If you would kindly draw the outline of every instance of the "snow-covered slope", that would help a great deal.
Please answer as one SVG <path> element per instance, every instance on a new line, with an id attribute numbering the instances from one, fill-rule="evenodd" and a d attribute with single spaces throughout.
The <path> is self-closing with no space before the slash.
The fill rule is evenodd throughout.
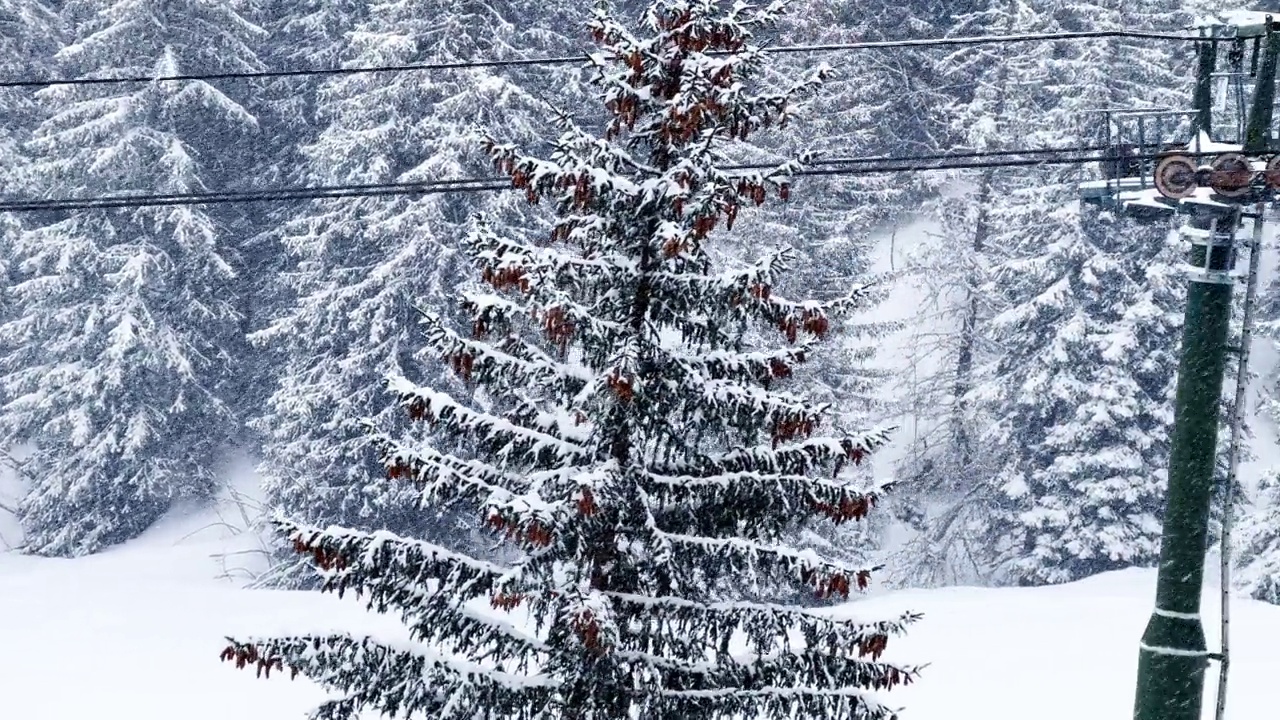
<path id="1" fill-rule="evenodd" d="M 219 579 L 227 552 L 232 565 L 253 565 L 256 538 L 231 531 L 240 513 L 233 505 L 223 505 L 221 513 L 179 512 L 138 540 L 99 555 L 71 561 L 0 554 L 0 716 L 28 720 L 82 720 L 86 718 L 127 717 L 131 720 L 300 720 L 324 695 L 302 678 L 261 680 L 218 661 L 225 635 L 320 631 L 339 627 L 391 637 L 404 635 L 394 619 L 366 614 L 356 602 L 310 593 L 241 590 L 237 580 Z M 895 656 L 929 664 L 919 684 L 892 693 L 891 700 L 906 707 L 903 720 L 1023 720 L 1031 713 L 1039 720 L 1128 717 L 1139 636 L 1150 608 L 1155 574 L 1135 569 L 1070 585 L 1036 589 L 952 589 L 887 593 L 839 608 L 837 612 L 880 618 L 911 608 L 927 614 L 911 635 L 890 649 Z M 1274 716 L 1275 681 L 1280 669 L 1280 608 L 1240 599 L 1234 607 L 1235 644 L 1229 716 L 1246 720 Z M 1212 645 L 1216 612 L 1207 612 Z"/>
<path id="2" fill-rule="evenodd" d="M 903 720 L 1018 720 L 1032 716 L 1040 720 L 1063 720 L 1083 718 L 1130 718 L 1138 656 L 1138 640 L 1151 613 L 1155 582 L 1155 570 L 1133 569 L 1096 576 L 1076 583 L 1052 587 L 989 589 L 967 588 L 896 592 L 841 608 L 850 612 L 878 614 L 910 608 L 926 614 L 913 633 L 894 644 L 892 656 L 931 663 L 918 683 L 893 694 L 894 699 L 907 708 Z M 1275 679 L 1280 668 L 1280 608 L 1239 597 L 1232 600 L 1232 656 L 1227 717 L 1245 720 L 1275 716 Z M 1217 585 L 1210 580 L 1202 601 L 1209 647 L 1218 647 Z M 1218 668 L 1212 665 L 1203 718 L 1211 718 Z"/>
<path id="3" fill-rule="evenodd" d="M 217 511 L 176 511 L 139 539 L 97 555 L 69 560 L 0 553 L 0 717 L 27 720 L 77 720 L 94 717 L 139 720 L 209 720 L 232 717 L 242 720 L 304 718 L 306 710 L 324 700 L 323 691 L 301 680 L 256 680 L 252 672 L 238 671 L 218 660 L 228 634 L 306 631 L 341 625 L 383 634 L 404 632 L 392 618 L 369 615 L 357 603 L 311 593 L 242 590 L 243 577 L 218 579 L 227 569 L 253 568 L 261 558 L 257 537 L 235 531 L 242 524 L 238 506 L 224 501 Z"/>
<path id="4" fill-rule="evenodd" d="M 301 720 L 325 695 L 302 678 L 259 680 L 218 660 L 225 636 L 342 629 L 394 637 L 405 633 L 395 619 L 367 614 L 357 602 L 309 593 L 241 590 L 245 574 L 261 564 L 257 537 L 235 531 L 245 523 L 239 506 L 226 497 L 216 510 L 177 511 L 140 539 L 98 555 L 71 561 L 0 555 L 0 717 L 27 720 L 76 720 L 123 717 L 133 720 Z M 889 617 L 909 608 L 926 614 L 910 635 L 891 644 L 890 656 L 929 665 L 919 683 L 890 694 L 892 704 L 904 706 L 903 720 L 1069 720 L 1130 716 L 1138 639 L 1152 607 L 1154 571 L 1129 570 L 1058 587 L 996 590 L 968 588 L 878 593 L 836 611 L 868 618 Z M 1275 679 L 1280 672 L 1280 608 L 1240 598 L 1233 607 L 1234 647 L 1228 717 L 1242 720 L 1275 717 Z M 915 355 L 915 325 L 886 346 L 881 358 L 891 366 Z M 1217 588 L 1211 578 L 1204 603 L 1210 647 L 1217 647 Z M 905 450 L 912 417 L 903 416 L 904 436 L 877 465 L 878 474 L 887 475 Z M 1280 457 L 1272 443 L 1262 441 L 1258 459 L 1243 468 L 1246 481 Z M 1275 352 L 1268 341 L 1257 340 L 1255 369 L 1266 377 L 1276 365 Z M 921 289 L 907 282 L 890 301 L 894 309 L 917 309 Z M 244 466 L 228 469 L 242 495 L 257 495 L 257 478 Z M 18 490 L 9 474 L 0 471 L 0 502 L 15 500 Z M 18 529 L 0 511 L 0 536 L 15 543 Z M 898 240 L 923 241 L 928 225 L 906 227 Z M 1257 417 L 1259 438 L 1275 437 L 1268 418 Z M 1205 717 L 1210 717 L 1217 666 L 1211 668 Z M 891 270 L 887 243 L 876 269 Z M 1267 257 L 1267 277 L 1276 261 Z M 908 311 L 892 319 L 912 319 Z"/>

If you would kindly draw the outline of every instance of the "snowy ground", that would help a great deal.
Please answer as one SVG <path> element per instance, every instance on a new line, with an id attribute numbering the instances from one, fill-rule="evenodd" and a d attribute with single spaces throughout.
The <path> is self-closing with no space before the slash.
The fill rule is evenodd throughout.
<path id="1" fill-rule="evenodd" d="M 1051 720 L 1131 717 L 1138 651 L 1137 641 L 1151 612 L 1155 581 L 1154 570 L 1126 570 L 1063 586 L 1025 589 L 954 588 L 923 591 L 901 591 L 849 606 L 850 612 L 880 614 L 901 609 L 921 610 L 926 616 L 911 635 L 899 640 L 890 657 L 931 663 L 919 683 L 893 694 L 893 699 L 905 707 L 904 720 Z M 1232 600 L 1232 659 L 1227 717 L 1243 720 L 1275 716 L 1275 679 L 1280 670 L 1280 608 L 1237 597 Z M 1217 584 L 1210 582 L 1203 599 L 1209 646 L 1218 647 Z M 1212 666 L 1203 718 L 1211 718 L 1218 669 Z"/>
<path id="2" fill-rule="evenodd" d="M 178 513 L 137 541 L 94 557 L 55 561 L 0 553 L 0 716 L 22 720 L 76 720 L 123 717 L 133 720 L 301 720 L 324 694 L 301 678 L 260 680 L 217 660 L 225 635 L 317 631 L 340 626 L 381 635 L 402 635 L 400 625 L 389 618 L 366 614 L 356 603 L 310 593 L 241 590 L 234 580 L 214 579 L 224 570 L 216 556 L 232 551 L 234 563 L 252 562 L 255 542 L 251 536 L 232 534 L 208 512 Z M 1037 589 L 953 589 L 886 593 L 838 610 L 870 619 L 913 609 L 927 614 L 913 632 L 891 649 L 892 657 L 931 664 L 919 684 L 891 694 L 891 700 L 906 707 L 903 720 L 1026 720 L 1030 711 L 1039 720 L 1128 717 L 1139 636 L 1151 607 L 1154 573 L 1135 569 L 1070 585 Z M 1274 716 L 1275 683 L 1280 667 L 1280 608 L 1240 599 L 1234 605 L 1235 646 L 1229 716 L 1245 720 Z M 1216 634 L 1216 600 L 1205 598 L 1212 645 Z M 221 515 L 231 521 L 239 513 L 229 507 Z"/>

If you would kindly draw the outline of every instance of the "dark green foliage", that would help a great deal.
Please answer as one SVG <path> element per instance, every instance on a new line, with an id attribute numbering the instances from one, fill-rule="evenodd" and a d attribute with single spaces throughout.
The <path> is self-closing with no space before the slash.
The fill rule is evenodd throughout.
<path id="1" fill-rule="evenodd" d="M 818 434 L 831 409 L 803 395 L 803 366 L 840 316 L 860 307 L 869 289 L 858 285 L 830 302 L 791 300 L 774 291 L 792 256 L 784 249 L 742 266 L 726 265 L 713 250 L 718 230 L 772 195 L 790 195 L 792 162 L 764 174 L 724 170 L 720 146 L 788 120 L 795 98 L 818 88 L 823 72 L 811 73 L 776 92 L 755 92 L 753 79 L 766 59 L 749 41 L 783 6 L 726 8 L 711 0 L 656 0 L 645 17 L 646 34 L 637 36 L 602 10 L 589 26 L 601 48 L 592 58 L 594 80 L 610 113 L 603 139 L 563 117 L 553 153 L 544 161 L 491 139 L 484 148 L 530 202 L 549 201 L 557 213 L 547 236 L 504 234 L 482 217 L 468 239 L 467 254 L 490 288 L 461 292 L 470 332 L 459 332 L 435 312 L 424 318 L 431 351 L 474 389 L 471 396 L 394 377 L 390 386 L 408 417 L 433 429 L 426 441 L 391 432 L 372 435 L 388 477 L 418 490 L 422 507 L 471 507 L 518 554 L 509 562 L 487 562 L 433 543 L 393 535 L 277 521 L 295 549 L 321 568 L 327 590 L 360 592 L 373 611 L 398 613 L 414 642 L 398 644 L 343 635 L 234 641 L 223 655 L 237 664 L 296 671 L 344 694 L 317 714 L 337 720 L 367 709 L 444 720 L 513 718 L 586 720 L 815 717 L 877 720 L 894 716 L 872 693 L 913 680 L 917 670 L 879 660 L 887 642 L 916 616 L 872 624 L 758 599 L 801 587 L 823 599 L 843 599 L 868 584 L 872 569 L 789 547 L 794 531 L 810 519 L 851 522 L 869 513 L 879 494 L 850 487 L 851 470 L 886 440 L 883 430 Z M 746 342 L 767 332 L 773 338 L 763 347 Z"/>

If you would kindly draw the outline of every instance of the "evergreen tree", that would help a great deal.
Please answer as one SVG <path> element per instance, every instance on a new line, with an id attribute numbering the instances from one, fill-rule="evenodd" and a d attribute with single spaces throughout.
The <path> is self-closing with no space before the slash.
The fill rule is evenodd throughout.
<path id="1" fill-rule="evenodd" d="M 259 140 L 254 146 L 252 168 L 243 181 L 246 186 L 268 188 L 309 186 L 314 179 L 304 151 L 316 141 L 323 128 L 321 91 L 325 84 L 312 75 L 276 77 L 253 81 L 250 108 L 259 121 Z M 367 14 L 368 3 L 352 0 L 268 0 L 254 5 L 254 17 L 269 35 L 260 55 L 265 66 L 275 71 L 342 68 L 346 34 Z M 245 281 L 239 304 L 242 331 L 246 338 L 283 315 L 299 302 L 288 280 L 292 264 L 279 229 L 298 214 L 299 202 L 274 203 L 255 203 L 244 206 L 248 236 L 240 253 Z M 234 393 L 236 413 L 247 420 L 241 431 L 243 448 L 252 456 L 261 458 L 265 434 L 252 423 L 263 414 L 263 402 L 279 385 L 287 350 L 278 344 L 248 342 L 246 349 L 246 371 L 238 379 Z"/>
<path id="2" fill-rule="evenodd" d="M 982 476 L 967 475 L 950 508 L 929 521 L 926 536 L 941 561 L 959 544 L 983 574 L 994 571 L 996 580 L 1021 583 L 1062 582 L 1109 569 L 1154 562 L 1158 549 L 1183 293 L 1179 253 L 1164 224 L 1146 228 L 1107 213 L 1076 212 L 1078 170 L 1045 167 L 1027 171 L 1003 170 L 983 175 L 975 188 L 979 231 L 970 247 L 984 282 L 969 281 L 957 370 L 967 364 L 968 382 L 957 382 L 955 400 L 968 417 L 956 417 L 957 425 L 989 424 L 993 431 L 982 437 L 954 431 L 956 453 L 983 454 Z M 1021 147 L 1067 147 L 1097 143 L 1084 121 L 1094 108 L 1171 103 L 1186 83 L 1174 77 L 1178 62 L 1159 46 L 1104 40 L 1047 44 L 1039 52 L 1008 56 L 989 66 L 993 81 L 975 95 L 970 127 Z M 1177 13 L 1172 3 L 1138 12 L 1105 3 L 1000 2 L 985 14 L 1000 21 L 1003 33 L 1122 29 L 1169 22 Z M 972 469 L 976 464 L 950 462 L 934 467 Z"/>
<path id="3" fill-rule="evenodd" d="M 418 381 L 443 379 L 416 360 L 418 307 L 442 307 L 461 281 L 449 239 L 463 233 L 467 216 L 482 209 L 514 223 L 530 214 L 509 197 L 456 194 L 312 201 L 285 221 L 276 235 L 291 257 L 273 305 L 281 311 L 260 326 L 252 338 L 282 362 L 276 386 L 255 425 L 266 433 L 263 469 L 269 503 L 308 521 L 421 535 L 440 523 L 416 509 L 412 491 L 397 483 L 367 480 L 377 474 L 358 421 L 372 417 L 385 426 L 401 418 L 379 402 L 385 375 L 394 372 Z M 338 76 L 319 89 L 316 113 L 324 128 L 302 150 L 305 184 L 323 185 L 440 180 L 483 176 L 489 163 L 478 149 L 483 127 L 505 127 L 522 141 L 536 137 L 534 117 L 545 111 L 538 98 L 497 71 L 481 69 Z M 366 7 L 344 39 L 343 62 L 358 66 L 515 58 L 529 46 L 525 34 L 544 41 L 546 34 L 516 30 L 530 19 L 520 4 L 443 0 L 429 3 L 386 3 Z"/>
<path id="4" fill-rule="evenodd" d="M 0 0 L 0 78 L 7 80 L 30 79 L 47 73 L 59 39 L 60 26 L 57 18 L 43 3 L 32 0 Z M 29 158 L 24 146 L 29 134 L 39 120 L 39 111 L 30 88 L 0 88 L 0 198 L 9 199 L 29 198 L 32 194 L 27 182 Z M 12 246 L 21 227 L 20 216 L 0 213 L 0 276 L 8 277 Z M 7 300 L 0 300 L 0 309 L 8 306 Z"/>
<path id="5" fill-rule="evenodd" d="M 1256 487 L 1244 495 L 1232 549 L 1237 560 L 1236 585 L 1253 598 L 1280 605 L 1280 471 L 1272 466 L 1263 472 Z M 1255 331 L 1258 337 L 1268 339 L 1274 348 L 1280 345 L 1280 282 L 1274 278 L 1261 289 L 1255 311 L 1258 322 Z M 1261 401 L 1262 409 L 1274 425 L 1280 421 L 1280 385 L 1277 381 L 1276 369 L 1272 368 L 1267 389 Z"/>
<path id="6" fill-rule="evenodd" d="M 1252 597 L 1265 602 L 1280 605 L 1280 477 L 1273 468 L 1264 473 L 1256 490 L 1252 511 L 1241 519 L 1235 539 L 1235 553 L 1238 558 L 1237 586 Z"/>
<path id="7" fill-rule="evenodd" d="M 57 18 L 44 3 L 33 0 L 0 0 L 0 78 L 7 80 L 32 79 L 47 73 L 53 54 L 56 50 L 60 27 Z M 27 160 L 23 147 L 27 135 L 37 122 L 39 113 L 30 88 L 0 88 L 0 197 L 25 198 L 21 170 Z M 12 217 L 7 222 L 17 222 Z"/>
<path id="8" fill-rule="evenodd" d="M 998 546 L 1006 578 L 1023 583 L 1062 582 L 1121 567 L 1151 564 L 1157 559 L 1171 426 L 1179 319 L 1168 298 L 1177 298 L 1182 279 L 1169 261 L 1176 249 L 1162 242 L 1149 249 L 1146 259 L 1124 245 L 1136 236 L 1124 234 L 1122 221 L 1100 217 L 1075 238 L 1056 238 L 1050 249 L 998 269 L 995 281 L 1012 285 L 1020 280 L 1042 291 L 993 319 L 993 328 L 1009 353 L 1000 362 L 988 396 L 1000 409 L 995 437 L 1006 458 L 995 480 L 1001 494 L 988 518 L 989 541 L 1013 541 Z"/>
<path id="9" fill-rule="evenodd" d="M 929 328 L 913 339 L 909 368 L 912 378 L 904 396 L 915 435 L 898 471 L 906 478 L 904 518 L 920 535 L 900 553 L 903 564 L 901 581 L 911 585 L 959 584 L 976 580 L 969 517 L 983 512 L 975 501 L 994 470 L 994 456 L 979 446 L 979 435 L 990 422 L 974 404 L 973 391 L 988 374 L 994 356 L 983 332 L 995 309 L 994 299 L 986 292 L 993 227 L 991 208 L 1000 170 L 991 167 L 978 171 L 949 171 L 930 174 L 924 182 L 935 192 L 925 207 L 940 225 L 935 237 L 909 253 L 909 276 L 918 278 L 926 297 L 912 323 Z M 941 153 L 985 152 L 1013 149 L 1022 144 L 1006 137 L 1010 67 L 1023 62 L 1008 46 L 977 46 L 933 57 L 933 73 L 948 91 L 936 105 L 944 109 L 928 133 L 939 144 L 931 150 Z M 1033 22 L 1020 2 L 956 3 L 949 18 L 950 36 L 1006 35 Z M 942 512 L 928 518 L 914 509 L 923 503 L 942 507 Z"/>
<path id="10" fill-rule="evenodd" d="M 410 416 L 433 425 L 437 437 L 464 437 L 474 456 L 382 435 L 377 441 L 390 476 L 422 485 L 425 503 L 466 500 L 481 507 L 487 526 L 523 550 L 510 565 L 493 564 L 419 540 L 279 520 L 295 547 L 322 567 L 329 589 L 368 592 L 371 609 L 399 611 L 419 646 L 392 645 L 341 635 L 233 641 L 223 659 L 304 674 L 344 695 L 319 709 L 318 718 L 349 718 L 364 710 L 447 719 L 476 718 L 886 718 L 893 714 L 872 693 L 911 680 L 916 671 L 875 659 L 913 616 L 869 625 L 754 599 L 796 583 L 841 599 L 867 582 L 869 572 L 778 544 L 802 516 L 825 515 L 839 522 L 863 517 L 875 500 L 840 481 L 842 464 L 856 464 L 885 440 L 883 431 L 821 437 L 814 434 L 827 409 L 788 388 L 837 316 L 858 306 L 861 289 L 836 302 L 792 301 L 772 291 L 791 254 L 782 250 L 745 267 L 725 268 L 717 261 L 710 234 L 773 191 L 788 196 L 790 163 L 768 173 L 731 173 L 720 159 L 723 143 L 788 118 L 793 96 L 814 89 L 820 77 L 808 75 L 780 93 L 755 94 L 750 80 L 765 58 L 750 42 L 750 30 L 772 19 L 783 5 L 723 8 L 716 0 L 656 0 L 646 16 L 648 37 L 636 36 L 601 10 L 590 26 L 602 49 L 591 57 L 611 120 L 602 139 L 565 118 L 550 160 L 540 160 L 493 141 L 485 143 L 493 160 L 533 202 L 551 200 L 558 210 L 550 240 L 505 235 L 483 219 L 469 237 L 468 252 L 494 290 L 463 293 L 472 332 L 458 334 L 438 315 L 425 320 L 434 351 L 478 389 L 475 402 L 401 378 L 390 383 Z M 744 331 L 751 325 L 780 329 L 789 346 L 743 347 Z M 477 610 L 472 601 L 527 611 L 530 622 L 513 625 Z"/>
<path id="11" fill-rule="evenodd" d="M 0 327 L 5 352 L 0 383 L 6 400 L 0 421 L 9 441 L 33 441 L 37 449 L 26 465 L 32 488 L 19 507 L 29 552 L 80 555 L 136 536 L 164 513 L 175 499 L 208 497 L 219 452 L 237 426 L 223 393 L 235 371 L 241 343 L 235 304 L 238 278 L 233 268 L 237 219 L 230 211 L 186 206 L 73 211 L 24 229 L 15 245 L 14 311 Z M 48 116 L 30 140 L 32 185 L 39 195 L 66 197 L 154 192 L 179 193 L 218 189 L 244 168 L 228 148 L 253 135 L 256 121 L 239 102 L 203 81 L 54 86 L 37 94 Z M 59 73 L 77 78 L 261 69 L 253 48 L 262 33 L 227 5 L 167 0 L 121 0 L 105 4 L 70 1 L 62 8 L 75 40 L 58 53 Z"/>
<path id="12" fill-rule="evenodd" d="M 989 392 L 998 429 L 995 438 L 1004 460 L 995 481 L 1001 493 L 987 530 L 1006 540 L 1003 576 L 1021 583 L 1063 582 L 1111 569 L 1156 562 L 1169 449 L 1183 294 L 1178 246 L 1169 242 L 1167 225 L 1146 229 L 1106 213 L 1044 217 L 1051 207 L 1074 204 L 1074 173 L 1057 173 L 1060 184 L 1025 188 L 1024 202 L 999 218 L 1012 255 L 998 263 L 991 290 L 1002 292 L 1005 309 L 992 321 L 996 340 L 1004 350 Z M 1171 87 L 1171 58 L 1131 44 L 1106 41 L 1078 43 L 1045 63 L 1039 93 L 1049 81 L 1054 94 L 1019 108 L 1020 112 L 1057 115 L 1051 126 L 1073 127 L 1088 109 L 1166 100 L 1143 93 L 1150 87 Z M 1069 30 L 1134 28 L 1139 18 L 1100 4 L 1045 8 L 1058 29 Z M 1077 134 L 1045 145 L 1085 144 L 1096 138 Z"/>
<path id="13" fill-rule="evenodd" d="M 931 58 L 917 51 L 888 51 L 784 55 L 763 75 L 762 82 L 784 86 L 790 77 L 830 60 L 832 73 L 806 110 L 806 134 L 785 134 L 774 141 L 735 147 L 744 162 L 768 162 L 809 153 L 824 160 L 936 152 L 929 109 L 938 97 L 930 70 Z M 741 227 L 745 256 L 783 241 L 805 259 L 782 279 L 778 290 L 784 294 L 825 298 L 838 297 L 854 278 L 870 279 L 876 289 L 863 298 L 868 315 L 873 317 L 898 278 L 892 271 L 873 278 L 870 273 L 877 234 L 895 233 L 894 225 L 909 220 L 923 193 L 912 172 L 891 174 L 809 177 L 804 194 L 781 206 L 764 208 Z M 840 341 L 814 360 L 810 368 L 815 380 L 814 397 L 832 404 L 833 410 L 854 424 L 890 413 L 893 369 L 877 366 L 876 349 L 887 335 L 900 329 L 896 323 L 867 321 L 847 325 Z M 819 0 L 794 1 L 768 42 L 779 45 L 834 44 L 935 36 L 940 30 L 922 19 L 926 2 L 838 4 Z M 865 558 L 875 553 L 891 516 L 882 512 L 866 523 L 822 527 L 801 542 L 819 544 L 825 551 L 848 559 Z M 946 25 L 946 16 L 934 16 L 934 22 Z"/>
<path id="14" fill-rule="evenodd" d="M 262 23 L 271 36 L 262 60 L 275 70 L 298 70 L 340 68 L 346 58 L 346 35 L 367 17 L 369 4 L 358 0 L 268 0 L 260 4 Z M 276 161 L 268 170 L 271 182 L 302 182 L 308 170 L 301 150 L 313 142 L 324 126 L 319 116 L 323 84 L 310 77 L 278 77 L 263 89 L 263 122 L 271 128 L 265 135 L 274 139 L 271 157 Z"/>
<path id="15" fill-rule="evenodd" d="M 0 0 L 0 78 L 7 80 L 30 79 L 48 74 L 53 55 L 57 50 L 61 27 L 57 17 L 42 3 L 31 0 Z M 24 147 L 27 137 L 40 118 L 32 88 L 0 88 L 0 199 L 25 199 L 34 195 L 28 183 L 30 158 Z M 9 288 L 12 284 L 12 252 L 23 227 L 23 215 L 0 213 L 0 278 L 4 278 L 4 290 L 0 292 L 0 319 L 6 318 L 12 310 Z M 0 517 L 8 520 L 15 514 L 21 482 L 0 495 Z M 9 454 L 10 448 L 0 448 L 0 456 L 21 480 L 21 465 Z M 9 548 L 16 538 L 0 538 L 0 547 Z"/>

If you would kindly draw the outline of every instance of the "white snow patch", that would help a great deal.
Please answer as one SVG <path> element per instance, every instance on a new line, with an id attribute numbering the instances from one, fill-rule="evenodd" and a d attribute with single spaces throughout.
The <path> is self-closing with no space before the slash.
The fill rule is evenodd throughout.
<path id="1" fill-rule="evenodd" d="M 4 717 L 50 720 L 74 720 L 93 716 L 128 717 L 132 720 L 213 720 L 225 717 L 299 719 L 326 698 L 323 691 L 302 678 L 262 680 L 218 660 L 227 636 L 325 632 L 340 628 L 383 636 L 405 636 L 404 627 L 393 618 L 368 614 L 356 601 L 312 593 L 243 590 L 235 579 L 216 579 L 224 570 L 215 556 L 256 549 L 257 538 L 219 524 L 239 511 L 225 504 L 219 514 L 178 511 L 137 540 L 94 556 L 69 560 L 0 554 L 0 637 L 4 638 L 5 652 L 0 654 Z"/>
<path id="2" fill-rule="evenodd" d="M 905 707 L 902 720 L 942 720 L 973 715 L 988 720 L 1019 720 L 1032 711 L 1038 720 L 1131 716 L 1140 637 L 1153 609 L 1155 570 L 1135 569 L 1109 573 L 1071 584 L 1039 588 L 902 590 L 841 607 L 841 615 L 879 619 L 907 609 L 925 614 L 906 636 L 891 641 L 885 659 L 928 664 L 917 683 L 886 694 L 887 705 Z M 1274 716 L 1274 678 L 1280 670 L 1280 654 L 1274 650 L 1280 639 L 1280 608 L 1243 598 L 1232 599 L 1232 647 L 1228 715 L 1237 719 Z M 1210 653 L 1219 650 L 1217 579 L 1207 581 L 1201 608 Z M 1212 718 L 1218 668 L 1213 662 L 1207 673 L 1203 718 Z"/>

